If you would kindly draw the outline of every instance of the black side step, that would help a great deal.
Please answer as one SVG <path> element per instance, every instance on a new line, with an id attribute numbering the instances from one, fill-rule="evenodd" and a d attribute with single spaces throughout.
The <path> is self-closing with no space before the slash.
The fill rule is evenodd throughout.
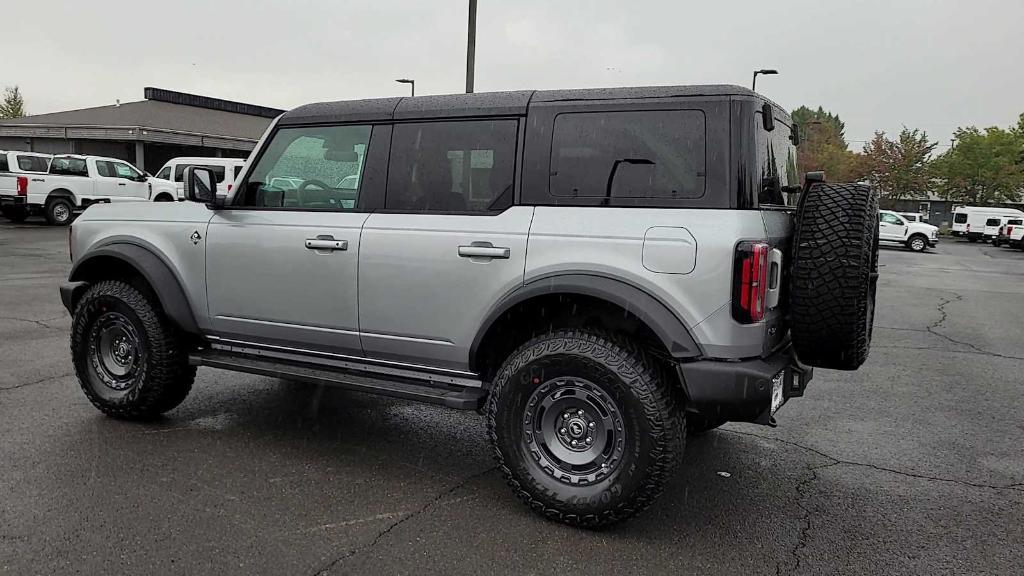
<path id="1" fill-rule="evenodd" d="M 478 388 L 447 386 L 425 380 L 415 381 L 408 379 L 386 379 L 365 373 L 335 369 L 329 370 L 316 366 L 272 360 L 245 355 L 231 354 L 207 350 L 191 354 L 189 358 L 190 364 L 197 366 L 205 366 L 315 384 L 330 385 L 352 390 L 447 406 L 455 409 L 476 410 L 482 406 L 487 394 L 486 389 Z"/>

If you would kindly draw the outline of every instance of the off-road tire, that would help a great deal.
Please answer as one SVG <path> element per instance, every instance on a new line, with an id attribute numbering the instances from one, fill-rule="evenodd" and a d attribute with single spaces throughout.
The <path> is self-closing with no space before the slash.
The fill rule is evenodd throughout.
<path id="1" fill-rule="evenodd" d="M 686 419 L 686 431 L 688 436 L 693 437 L 699 437 L 727 423 L 727 419 L 720 417 L 710 417 L 698 414 L 688 413 Z"/>
<path id="2" fill-rule="evenodd" d="M 151 419 L 178 406 L 190 392 L 197 369 L 189 365 L 187 348 L 181 335 L 151 298 L 135 287 L 123 281 L 111 280 L 99 282 L 87 289 L 78 302 L 74 313 L 71 334 L 71 352 L 76 373 L 83 391 L 88 399 L 101 411 L 110 416 L 126 419 Z M 139 371 L 130 375 L 131 382 L 125 390 L 118 390 L 104 384 L 95 354 L 90 352 L 91 334 L 97 321 L 106 313 L 115 313 L 122 316 L 139 336 Z"/>
<path id="3" fill-rule="evenodd" d="M 794 237 L 790 292 L 791 336 L 797 355 L 802 362 L 816 367 L 843 370 L 855 370 L 866 361 L 871 341 L 878 267 L 878 199 L 869 186 L 857 184 L 835 184 L 819 183 L 811 186 L 800 200 Z"/>
<path id="4" fill-rule="evenodd" d="M 73 218 L 73 205 L 69 200 L 63 197 L 49 199 L 45 207 L 44 214 L 46 221 L 51 225 L 58 225 L 65 226 L 70 224 Z"/>
<path id="5" fill-rule="evenodd" d="M 497 461 L 508 483 L 519 498 L 537 512 L 552 520 L 579 527 L 600 527 L 620 522 L 647 508 L 660 495 L 682 456 L 685 439 L 685 418 L 677 386 L 667 370 L 644 349 L 604 332 L 585 329 L 561 329 L 532 339 L 509 356 L 495 378 L 486 409 L 489 434 Z M 559 379 L 583 378 L 594 384 L 618 406 L 623 431 L 621 456 L 605 475 L 581 484 L 567 484 L 542 468 L 540 460 L 528 447 L 527 416 L 533 408 L 527 403 L 539 393 L 559 389 Z M 615 439 L 614 433 L 604 437 Z"/>

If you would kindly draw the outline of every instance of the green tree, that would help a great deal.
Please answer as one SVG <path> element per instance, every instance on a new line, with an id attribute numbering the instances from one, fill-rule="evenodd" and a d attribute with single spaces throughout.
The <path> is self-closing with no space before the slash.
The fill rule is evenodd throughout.
<path id="1" fill-rule="evenodd" d="M 14 86 L 5 88 L 2 102 L 0 102 L 0 118 L 19 118 L 26 115 L 23 97 L 18 86 Z"/>
<path id="2" fill-rule="evenodd" d="M 861 155 L 849 150 L 845 135 L 845 125 L 838 115 L 829 112 L 820 107 L 816 111 L 802 105 L 790 114 L 799 127 L 802 141 L 798 154 L 798 172 L 803 175 L 810 171 L 824 171 L 829 180 L 843 182 L 860 180 L 866 176 L 865 164 Z"/>
<path id="3" fill-rule="evenodd" d="M 895 200 L 920 194 L 926 194 L 933 189 L 931 165 L 931 156 L 937 142 L 929 142 L 927 133 L 916 129 L 912 130 L 904 127 L 896 139 L 888 139 L 884 132 L 876 132 L 873 139 L 863 147 L 869 179 L 885 199 Z"/>
<path id="4" fill-rule="evenodd" d="M 941 196 L 953 201 L 974 204 L 985 204 L 1021 201 L 1024 187 L 1024 114 L 1018 124 L 1006 130 L 996 127 L 987 128 L 983 131 L 975 127 L 959 128 L 954 134 L 956 141 L 954 147 L 935 160 L 934 173 Z"/>

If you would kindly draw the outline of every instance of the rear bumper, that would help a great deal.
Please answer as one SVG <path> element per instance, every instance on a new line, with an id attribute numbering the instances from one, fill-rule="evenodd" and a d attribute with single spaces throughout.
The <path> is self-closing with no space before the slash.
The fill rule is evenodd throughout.
<path id="1" fill-rule="evenodd" d="M 807 384 L 813 377 L 813 368 L 801 365 L 790 346 L 768 357 L 749 360 L 735 361 L 704 360 L 678 364 L 678 371 L 687 394 L 688 410 L 733 421 L 752 422 L 773 425 L 772 400 L 773 383 L 778 376 L 782 379 L 783 404 L 790 398 L 802 396 Z"/>
<path id="2" fill-rule="evenodd" d="M 27 196 L 22 196 L 0 195 L 0 206 L 5 207 L 10 207 L 27 206 Z"/>

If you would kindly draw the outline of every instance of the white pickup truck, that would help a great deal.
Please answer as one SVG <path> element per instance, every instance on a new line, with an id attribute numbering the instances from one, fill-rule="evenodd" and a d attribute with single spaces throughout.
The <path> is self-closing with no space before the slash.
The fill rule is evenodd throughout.
<path id="1" fill-rule="evenodd" d="M 895 212 L 882 210 L 879 213 L 879 241 L 884 242 L 895 242 L 903 244 L 912 251 L 921 252 L 930 247 L 935 247 L 938 242 L 938 227 L 920 222 L 912 222 Z"/>
<path id="2" fill-rule="evenodd" d="M 27 215 L 27 211 L 18 205 L 18 192 L 27 190 L 28 178 L 35 174 L 45 174 L 48 170 L 51 156 L 47 154 L 19 151 L 0 151 L 0 213 L 12 221 L 22 221 Z"/>
<path id="3" fill-rule="evenodd" d="M 13 192 L 0 191 L 0 204 L 16 206 L 19 215 L 42 214 L 51 225 L 68 225 L 75 212 L 83 210 L 92 204 L 130 201 L 173 200 L 176 196 L 175 186 L 173 182 L 148 176 L 123 160 L 94 156 L 61 155 L 53 157 L 47 174 L 30 174 L 27 179 L 27 187 L 18 189 Z"/>
<path id="4" fill-rule="evenodd" d="M 1007 224 L 1005 232 L 1006 238 L 1005 242 L 1009 247 L 1024 250 L 1024 224 Z"/>

